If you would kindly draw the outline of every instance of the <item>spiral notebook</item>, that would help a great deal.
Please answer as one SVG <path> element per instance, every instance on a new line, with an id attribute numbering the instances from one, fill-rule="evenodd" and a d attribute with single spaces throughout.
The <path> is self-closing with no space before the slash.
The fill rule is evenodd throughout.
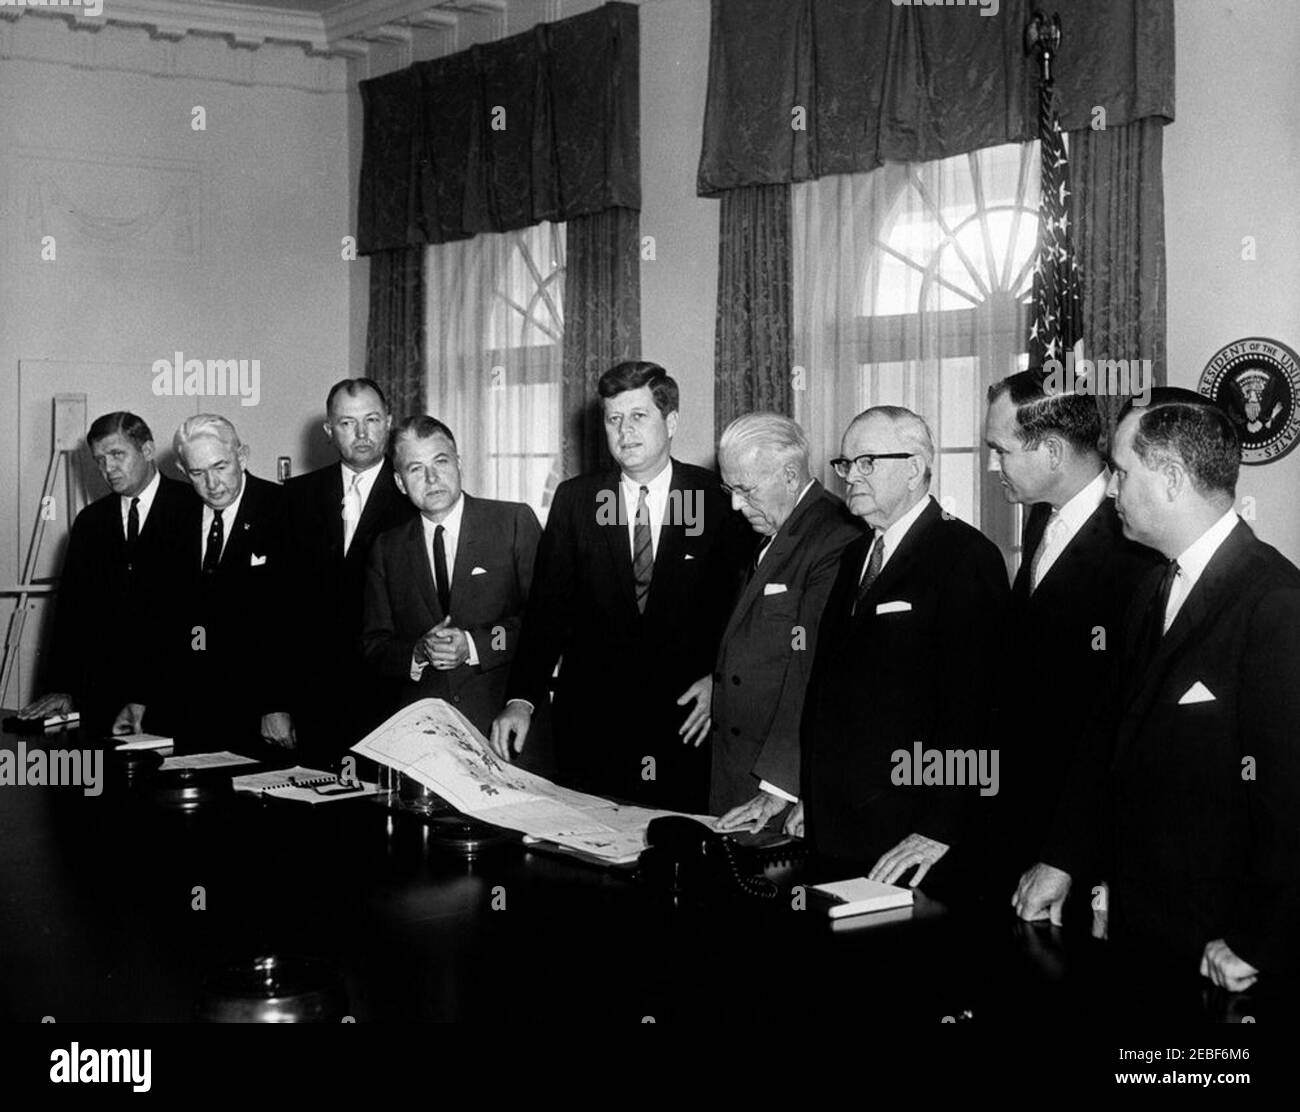
<path id="1" fill-rule="evenodd" d="M 235 790 L 259 793 L 278 799 L 289 799 L 314 805 L 319 803 L 364 797 L 378 793 L 378 787 L 375 783 L 359 782 L 344 784 L 335 774 L 322 770 L 296 766 L 286 769 L 280 769 L 234 777 L 232 783 Z"/>

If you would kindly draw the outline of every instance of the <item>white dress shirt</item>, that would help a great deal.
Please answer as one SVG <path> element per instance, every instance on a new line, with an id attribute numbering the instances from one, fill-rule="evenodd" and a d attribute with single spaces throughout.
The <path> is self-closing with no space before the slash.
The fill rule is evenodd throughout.
<path id="1" fill-rule="evenodd" d="M 1177 557 L 1178 570 L 1171 588 L 1164 618 L 1164 632 L 1168 631 L 1191 591 L 1214 555 L 1236 526 L 1238 517 L 1234 509 L 1230 509 Z"/>
<path id="2" fill-rule="evenodd" d="M 433 559 L 433 545 L 437 528 L 441 526 L 444 530 L 443 541 L 449 580 L 447 587 L 449 595 L 454 577 L 455 561 L 462 524 L 465 500 L 462 492 L 443 521 L 435 523 L 426 516 L 421 516 L 425 547 L 429 557 L 429 566 L 436 579 L 436 572 Z M 479 661 L 476 646 L 469 632 L 465 631 L 469 654 L 466 663 L 472 666 L 478 665 Z M 416 660 L 413 655 L 410 674 L 412 680 L 418 680 L 429 662 Z"/>
<path id="3" fill-rule="evenodd" d="M 652 554 L 657 555 L 660 535 L 667 507 L 672 475 L 672 464 L 671 459 L 654 478 L 644 482 L 635 480 L 622 473 L 620 479 L 621 495 L 626 507 L 629 550 L 635 560 L 635 539 L 636 511 L 641 485 L 647 486 L 646 500 L 651 534 Z"/>
<path id="4" fill-rule="evenodd" d="M 222 510 L 222 522 L 223 532 L 222 555 L 229 543 L 247 485 L 245 476 L 241 475 L 239 492 L 233 502 Z M 209 532 L 215 517 L 215 511 L 205 501 L 202 518 L 202 557 L 206 557 Z"/>
<path id="5" fill-rule="evenodd" d="M 873 541 L 867 552 L 859 577 L 860 584 L 870 562 L 870 555 L 876 544 L 883 542 L 885 546 L 882 559 L 881 573 L 892 558 L 899 545 L 915 522 L 928 506 L 932 499 L 928 494 L 898 520 L 884 531 L 883 538 L 880 532 L 876 531 Z"/>
<path id="6" fill-rule="evenodd" d="M 143 534 L 145 523 L 160 485 L 160 475 L 155 467 L 154 473 L 151 479 L 135 498 L 138 498 L 137 512 L 139 529 Z M 130 507 L 133 496 L 122 495 L 120 499 L 121 518 L 124 538 L 127 534 Z"/>
<path id="7" fill-rule="evenodd" d="M 1040 545 L 1040 553 L 1031 554 L 1033 577 L 1030 589 L 1036 589 L 1053 565 L 1068 546 L 1070 542 L 1105 499 L 1110 474 L 1104 469 L 1061 507 L 1053 510 Z"/>

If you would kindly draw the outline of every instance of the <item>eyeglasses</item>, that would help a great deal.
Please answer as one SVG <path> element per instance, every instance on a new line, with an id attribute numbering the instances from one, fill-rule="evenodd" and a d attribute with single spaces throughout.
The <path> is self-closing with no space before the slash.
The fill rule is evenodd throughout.
<path id="1" fill-rule="evenodd" d="M 855 466 L 864 477 L 873 474 L 876 460 L 887 459 L 908 459 L 917 453 L 897 453 L 862 454 L 851 459 L 843 457 L 835 458 L 829 461 L 832 468 L 841 479 L 847 479 Z"/>
<path id="2" fill-rule="evenodd" d="M 750 487 L 736 486 L 732 486 L 725 483 L 719 483 L 724 494 L 729 498 L 736 495 L 747 501 L 751 501 L 753 495 L 759 490 L 757 485 Z"/>

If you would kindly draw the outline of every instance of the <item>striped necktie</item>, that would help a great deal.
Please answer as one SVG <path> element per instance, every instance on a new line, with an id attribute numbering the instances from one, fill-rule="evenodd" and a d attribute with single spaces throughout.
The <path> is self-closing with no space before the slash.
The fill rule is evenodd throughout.
<path id="1" fill-rule="evenodd" d="M 641 484 L 637 503 L 633 539 L 633 571 L 638 611 L 644 614 L 652 577 L 654 560 L 652 539 L 647 501 L 648 488 Z"/>

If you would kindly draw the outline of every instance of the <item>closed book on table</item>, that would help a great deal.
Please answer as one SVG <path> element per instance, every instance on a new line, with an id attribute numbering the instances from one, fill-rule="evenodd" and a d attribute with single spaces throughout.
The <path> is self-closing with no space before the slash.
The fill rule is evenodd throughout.
<path id="1" fill-rule="evenodd" d="M 834 919 L 912 906 L 914 898 L 914 890 L 909 887 L 902 887 L 859 877 L 824 884 L 814 885 L 807 889 L 813 898 L 813 906 L 823 907 L 830 918 Z"/>

